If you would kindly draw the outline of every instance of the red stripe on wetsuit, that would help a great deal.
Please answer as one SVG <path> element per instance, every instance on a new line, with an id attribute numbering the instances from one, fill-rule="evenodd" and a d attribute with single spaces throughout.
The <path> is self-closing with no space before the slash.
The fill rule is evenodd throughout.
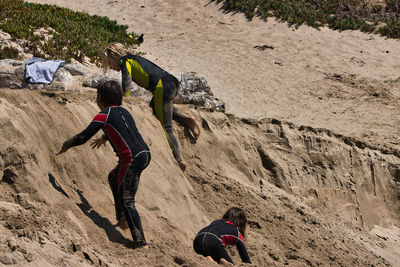
<path id="1" fill-rule="evenodd" d="M 96 121 L 104 123 L 106 122 L 108 115 L 106 114 L 102 114 L 100 113 L 96 115 L 93 119 L 93 121 Z"/>
<path id="2" fill-rule="evenodd" d="M 128 168 L 131 162 L 132 156 L 131 152 L 129 148 L 122 137 L 120 135 L 111 125 L 105 123 L 104 130 L 117 150 L 120 157 L 120 167 L 118 177 L 118 187 L 120 186 L 126 174 Z"/>
<path id="3" fill-rule="evenodd" d="M 225 246 L 229 244 L 236 244 L 238 238 L 235 236 L 230 236 L 232 235 L 227 236 L 223 236 L 225 235 L 221 236 L 221 241 L 223 244 Z M 243 237 L 242 236 L 238 230 L 238 235 L 240 240 L 243 241 L 244 241 Z M 225 222 L 227 223 L 235 226 L 232 222 L 228 221 Z"/>

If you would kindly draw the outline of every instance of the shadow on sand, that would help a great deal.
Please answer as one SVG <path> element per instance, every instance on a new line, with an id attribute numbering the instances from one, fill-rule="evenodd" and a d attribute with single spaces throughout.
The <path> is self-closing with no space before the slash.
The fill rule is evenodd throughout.
<path id="1" fill-rule="evenodd" d="M 70 198 L 69 196 L 62 188 L 58 183 L 55 178 L 51 173 L 48 173 L 49 181 L 54 188 L 56 190 L 61 193 L 68 198 Z"/>
<path id="2" fill-rule="evenodd" d="M 133 247 L 134 245 L 133 241 L 124 237 L 107 218 L 103 217 L 98 213 L 94 210 L 87 200 L 83 195 L 83 192 L 78 189 L 74 189 L 79 196 L 82 203 L 77 203 L 77 205 L 85 215 L 91 219 L 98 227 L 103 228 L 108 238 L 111 242 L 118 243 L 122 244 L 129 248 Z"/>

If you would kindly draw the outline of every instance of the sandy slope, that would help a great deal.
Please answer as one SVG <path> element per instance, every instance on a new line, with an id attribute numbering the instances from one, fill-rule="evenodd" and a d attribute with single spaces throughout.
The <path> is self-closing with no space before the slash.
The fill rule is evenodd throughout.
<path id="1" fill-rule="evenodd" d="M 126 248 L 131 238 L 128 233 L 124 236 L 112 226 L 116 222 L 112 199 L 107 180 L 108 172 L 117 164 L 115 155 L 110 146 L 95 152 L 87 145 L 81 149 L 74 149 L 69 153 L 59 156 L 55 155 L 64 139 L 77 133 L 85 127 L 97 110 L 93 94 L 67 94 L 62 97 L 32 92 L 2 90 L 1 95 L 1 164 L 2 174 L 0 207 L 2 216 L 3 237 L 1 247 L 2 255 L 8 255 L 4 247 L 10 246 L 10 242 L 16 242 L 20 254 L 14 252 L 13 257 L 21 265 L 19 257 L 23 258 L 28 252 L 34 255 L 34 263 L 40 267 L 39 259 L 51 265 L 66 264 L 71 267 L 77 265 L 67 261 L 63 261 L 63 257 L 70 258 L 68 251 L 72 243 L 82 245 L 89 241 L 97 246 L 90 245 L 95 251 L 82 249 L 82 251 L 100 254 L 106 263 L 119 265 L 128 260 L 124 257 L 120 259 L 114 255 L 113 260 L 107 258 L 108 247 L 116 254 L 122 249 L 127 254 L 131 249 Z M 144 103 L 138 103 L 131 111 L 135 116 L 138 126 L 154 154 L 152 164 L 142 175 L 141 190 L 137 195 L 138 209 L 150 211 L 142 214 L 143 223 L 153 230 L 146 232 L 150 243 L 162 245 L 155 250 L 158 257 L 163 246 L 169 250 L 168 258 L 172 257 L 170 245 L 172 241 L 186 247 L 190 246 L 193 233 L 208 221 L 195 205 L 190 196 L 193 190 L 174 161 L 165 138 L 149 138 L 153 136 L 164 136 L 158 122 L 151 114 L 151 109 Z M 8 235 L 4 227 L 12 232 L 21 231 L 18 235 L 23 240 Z M 146 262 L 146 257 L 136 261 L 137 264 Z M 54 251 L 47 251 L 46 246 L 54 247 Z M 151 264 L 157 263 L 153 256 Z M 42 251 L 38 256 L 35 249 Z"/>
<path id="2" fill-rule="evenodd" d="M 288 120 L 300 124 L 331 129 L 337 132 L 364 138 L 376 142 L 392 143 L 397 146 L 399 142 L 396 134 L 400 122 L 396 119 L 399 94 L 400 44 L 399 40 L 389 40 L 380 36 L 351 31 L 339 32 L 324 28 L 317 30 L 305 26 L 295 29 L 271 19 L 267 22 L 255 19 L 251 22 L 247 21 L 242 14 L 224 14 L 216 5 L 205 0 L 196 1 L 174 0 L 161 1 L 121 0 L 112 1 L 108 0 L 67 1 L 57 0 L 34 0 L 39 3 L 50 3 L 95 14 L 107 16 L 129 26 L 132 31 L 145 34 L 145 40 L 140 49 L 148 53 L 148 57 L 168 70 L 175 71 L 195 71 L 206 78 L 216 95 L 227 102 L 228 112 L 247 117 L 270 117 Z M 253 47 L 267 44 L 275 48 L 262 51 Z"/>
<path id="3" fill-rule="evenodd" d="M 254 266 L 396 266 L 400 244 L 396 196 L 399 190 L 390 171 L 400 165 L 399 158 L 373 148 L 358 148 L 356 143 L 327 131 L 299 128 L 294 125 L 275 120 L 249 121 L 219 113 L 195 112 L 202 124 L 203 134 L 197 143 L 180 125 L 175 125 L 185 158 L 190 166 L 184 175 L 175 163 L 161 128 L 145 102 L 128 100 L 124 104 L 134 115 L 138 126 L 152 150 L 152 162 L 143 173 L 136 201 L 150 246 L 148 251 L 130 249 L 130 235 L 113 227 L 115 221 L 112 197 L 106 177 L 116 162 L 110 147 L 93 151 L 88 144 L 75 148 L 60 156 L 54 156 L 63 140 L 80 131 L 97 111 L 94 102 L 95 92 L 55 92 L 1 89 L 0 94 L 0 167 L 2 174 L 0 185 L 0 262 L 14 263 L 18 266 L 73 266 L 94 264 L 100 266 L 211 266 L 206 259 L 194 253 L 191 243 L 197 231 L 210 221 L 221 216 L 229 206 L 239 206 L 245 208 L 249 221 L 246 243 Z M 237 252 L 233 247 L 230 252 L 235 262 L 241 263 Z M 381 225 L 368 233 L 375 224 Z"/>

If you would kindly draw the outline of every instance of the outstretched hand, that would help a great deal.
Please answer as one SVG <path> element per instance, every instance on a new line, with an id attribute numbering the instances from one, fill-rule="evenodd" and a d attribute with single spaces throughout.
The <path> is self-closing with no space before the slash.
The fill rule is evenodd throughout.
<path id="1" fill-rule="evenodd" d="M 67 140 L 66 142 L 64 142 L 62 147 L 58 153 L 55 155 L 59 155 L 67 151 L 69 148 L 67 144 Z"/>
<path id="2" fill-rule="evenodd" d="M 92 149 L 98 148 L 96 149 L 100 148 L 101 145 L 104 145 L 104 147 L 107 140 L 102 138 L 97 138 L 99 139 L 94 140 L 91 144 Z"/>

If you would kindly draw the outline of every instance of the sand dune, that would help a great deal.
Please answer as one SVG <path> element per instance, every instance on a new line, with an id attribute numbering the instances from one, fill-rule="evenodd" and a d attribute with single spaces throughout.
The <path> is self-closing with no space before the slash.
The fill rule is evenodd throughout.
<path id="1" fill-rule="evenodd" d="M 267 23 L 257 18 L 250 22 L 241 14 L 225 14 L 215 3 L 204 0 L 198 1 L 184 1 L 180 0 L 154 1 L 121 0 L 115 1 L 83 1 L 38 0 L 30 2 L 48 3 L 109 17 L 129 26 L 129 30 L 145 34 L 145 41 L 139 49 L 145 51 L 150 59 L 166 69 L 174 72 L 187 71 L 195 71 L 206 78 L 216 95 L 227 103 L 228 112 L 241 116 L 255 118 L 272 117 L 315 127 L 327 128 L 344 134 L 379 142 L 383 138 L 385 142 L 398 143 L 396 134 L 399 123 L 396 117 L 397 100 L 399 95 L 400 41 L 374 35 L 351 31 L 339 32 L 324 28 L 318 30 L 304 26 L 296 29 L 271 19 Z M 260 51 L 253 46 L 269 45 L 275 48 Z M 338 79 L 330 79 L 335 74 L 348 77 L 348 82 Z M 386 99 L 385 95 L 390 95 L 391 100 Z M 380 97 L 372 96 L 375 91 Z"/>
<path id="2" fill-rule="evenodd" d="M 116 158 L 109 146 L 94 152 L 88 144 L 75 148 L 60 156 L 55 156 L 63 140 L 80 131 L 97 111 L 94 102 L 95 92 L 61 92 L 49 94 L 45 91 L 12 90 L 2 89 L 0 93 L 1 125 L 0 149 L 2 176 L 0 190 L 2 197 L 0 203 L 2 225 L 0 229 L 2 258 L 4 264 L 12 262 L 22 266 L 30 262 L 36 266 L 75 266 L 83 264 L 93 264 L 99 266 L 209 266 L 208 260 L 194 253 L 191 242 L 197 231 L 210 221 L 221 216 L 229 206 L 240 206 L 246 210 L 250 222 L 246 243 L 255 266 L 283 266 L 330 265 L 337 266 L 396 265 L 399 245 L 397 203 L 395 199 L 398 189 L 395 181 L 400 161 L 395 155 L 368 146 L 361 148 L 359 142 L 328 131 L 302 127 L 276 120 L 245 120 L 224 114 L 192 110 L 202 123 L 203 133 L 198 142 L 194 142 L 186 130 L 175 124 L 184 155 L 189 164 L 186 174 L 182 173 L 174 161 L 161 127 L 153 116 L 147 104 L 139 100 L 127 100 L 124 105 L 134 114 L 136 121 L 152 152 L 152 162 L 143 174 L 136 201 L 150 246 L 148 252 L 129 248 L 130 234 L 114 228 L 115 218 L 112 198 L 106 176 L 116 163 Z M 241 263 L 237 253 L 233 248 L 231 252 L 236 263 Z"/>

